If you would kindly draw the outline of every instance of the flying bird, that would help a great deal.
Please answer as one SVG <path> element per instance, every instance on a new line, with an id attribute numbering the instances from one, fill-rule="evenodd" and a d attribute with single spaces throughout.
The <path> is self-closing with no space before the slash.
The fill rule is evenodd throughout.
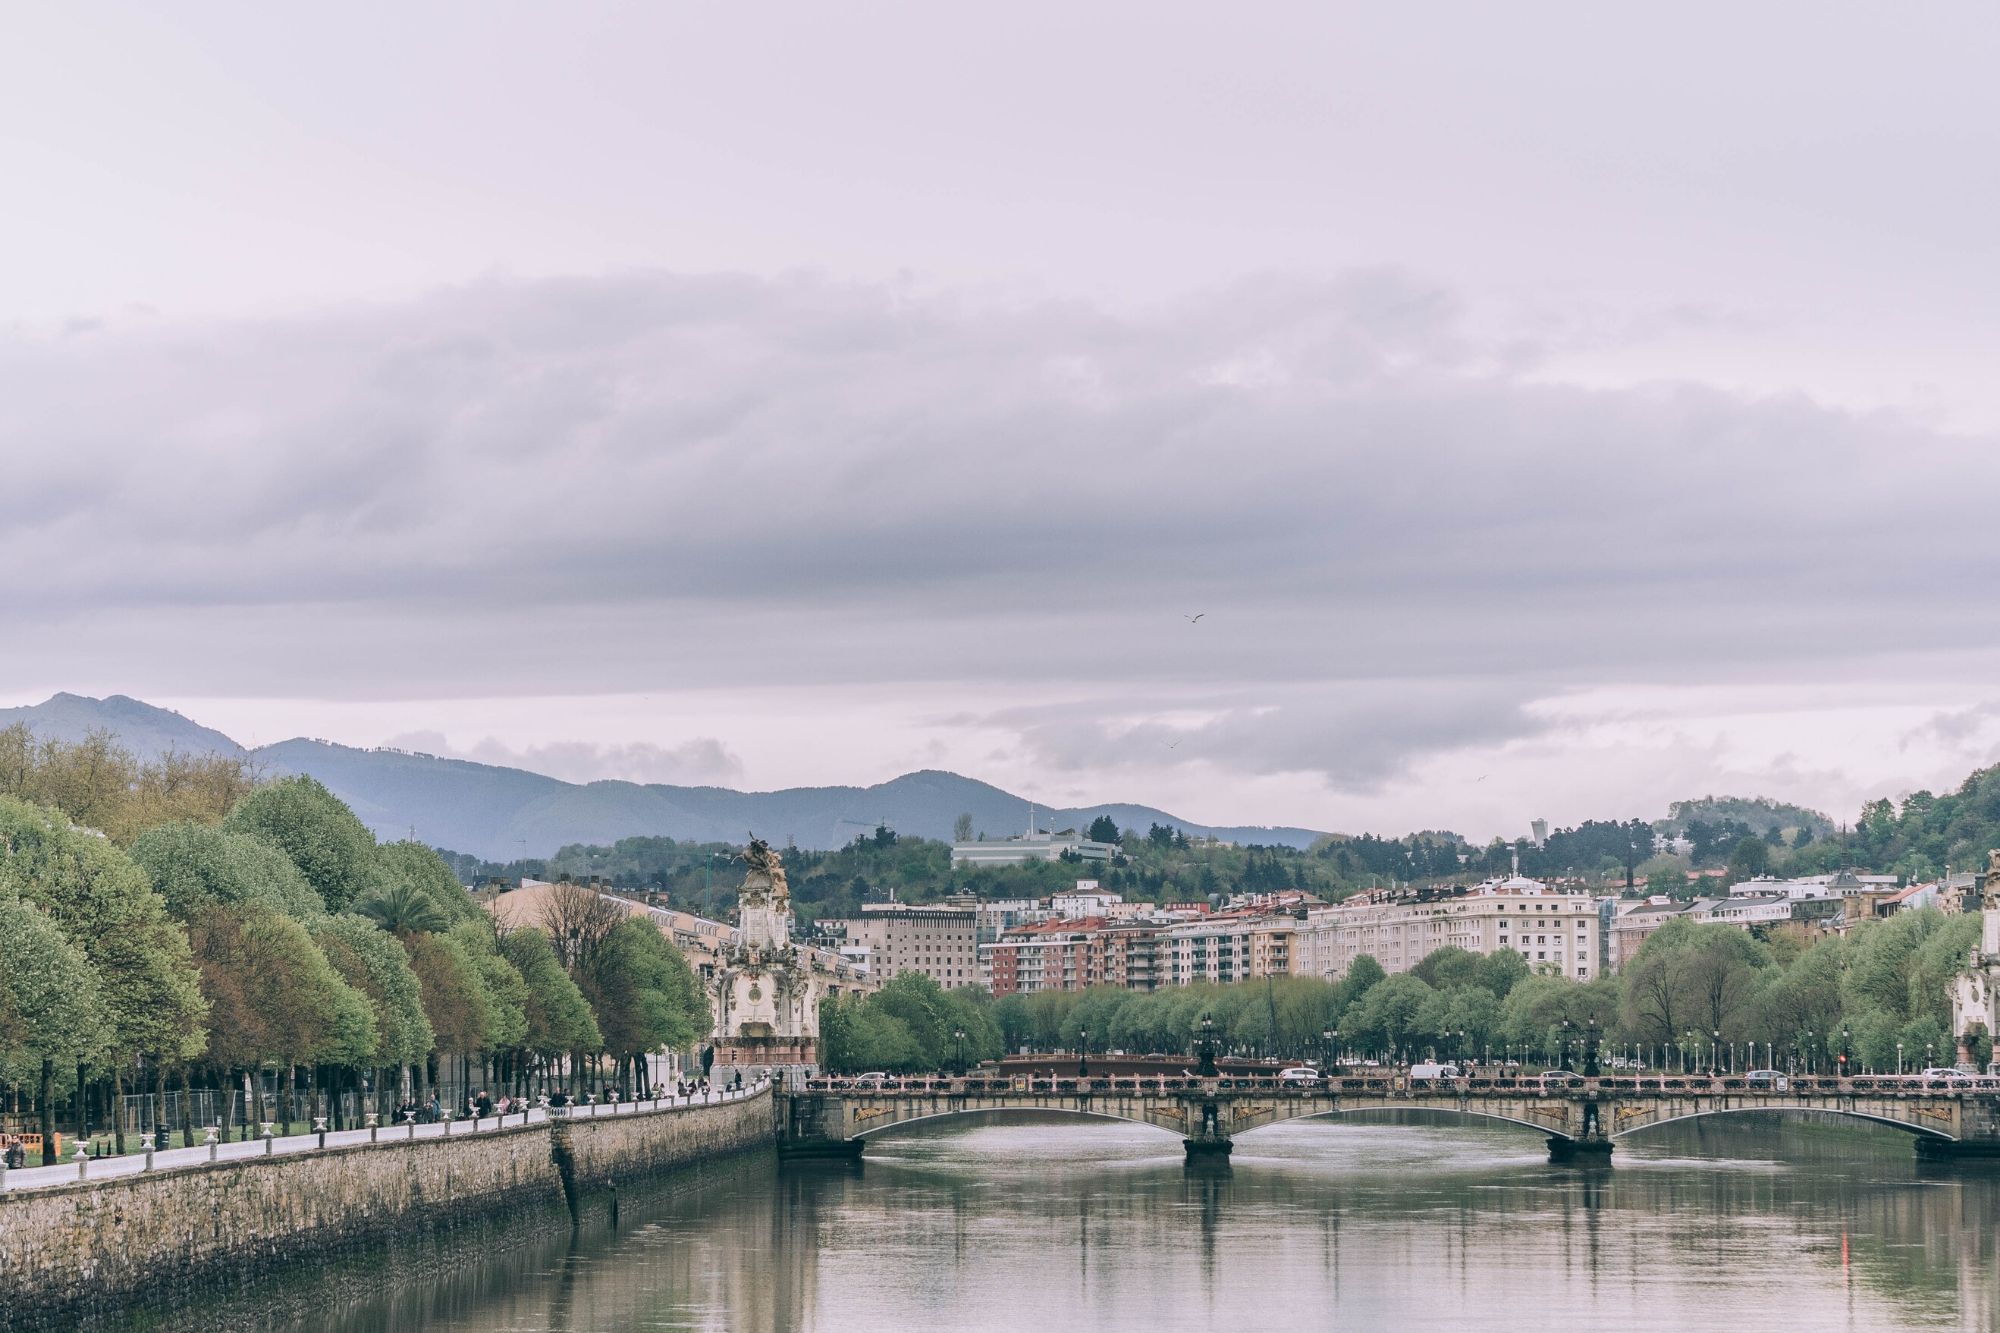
<path id="1" fill-rule="evenodd" d="M 1196 623 L 1205 616 L 1206 613 L 1198 613 L 1192 616 L 1188 616 L 1184 614 L 1184 619 L 1187 619 L 1191 624 Z"/>
<path id="2" fill-rule="evenodd" d="M 1179 739 L 1171 742 L 1162 742 L 1170 749 L 1177 749 L 1179 744 L 1181 743 Z"/>
<path id="3" fill-rule="evenodd" d="M 1490 774 L 1482 775 L 1474 781 L 1477 783 L 1485 781 Z"/>

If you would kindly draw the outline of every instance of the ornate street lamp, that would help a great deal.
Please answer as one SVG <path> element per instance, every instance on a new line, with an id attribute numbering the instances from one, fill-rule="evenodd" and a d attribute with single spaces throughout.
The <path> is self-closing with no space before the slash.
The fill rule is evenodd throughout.
<path id="1" fill-rule="evenodd" d="M 1721 1077 L 1720 1036 L 1719 1027 L 1712 1030 L 1712 1038 L 1710 1051 L 1711 1077 Z"/>
<path id="2" fill-rule="evenodd" d="M 1904 1074 L 1904 1043 L 1900 1041 L 1896 1042 L 1897 1060 L 1897 1073 L 1900 1078 Z"/>
<path id="3" fill-rule="evenodd" d="M 1330 1069 L 1332 1062 L 1332 1044 L 1334 1036 L 1333 1030 L 1330 1026 L 1322 1030 L 1322 1064 Z"/>
<path id="4" fill-rule="evenodd" d="M 1562 1022 L 1562 1034 L 1560 1056 L 1560 1069 L 1565 1072 L 1570 1072 L 1570 1043 L 1573 1024 L 1571 1019 L 1565 1017 Z"/>
<path id="5" fill-rule="evenodd" d="M 955 1068 L 957 1077 L 963 1077 L 965 1073 L 965 1063 L 963 1053 L 963 1046 L 965 1034 L 962 1028 L 955 1028 L 953 1034 L 955 1045 Z"/>
<path id="6" fill-rule="evenodd" d="M 1199 1049 L 1198 1077 L 1215 1078 L 1220 1075 L 1215 1062 L 1215 1051 L 1213 1037 L 1214 1026 L 1212 1016 L 1205 1013 L 1200 1022 L 1202 1037 Z"/>
<path id="7" fill-rule="evenodd" d="M 1341 1060 L 1340 1033 L 1338 1027 L 1333 1027 L 1329 1032 L 1331 1059 L 1331 1072 L 1335 1074 L 1341 1074 Z"/>
<path id="8" fill-rule="evenodd" d="M 1587 1029 L 1584 1073 L 1585 1077 L 1594 1079 L 1600 1076 L 1599 1049 L 1600 1034 L 1596 1018 L 1592 1016 L 1587 1023 Z"/>
<path id="9" fill-rule="evenodd" d="M 1845 1078 L 1850 1076 L 1850 1030 L 1844 1026 L 1841 1035 L 1841 1043 L 1838 1073 L 1840 1077 Z"/>
<path id="10" fill-rule="evenodd" d="M 1079 1042 L 1078 1078 L 1088 1078 L 1087 1057 L 1089 1032 L 1087 1028 L 1080 1029 Z"/>

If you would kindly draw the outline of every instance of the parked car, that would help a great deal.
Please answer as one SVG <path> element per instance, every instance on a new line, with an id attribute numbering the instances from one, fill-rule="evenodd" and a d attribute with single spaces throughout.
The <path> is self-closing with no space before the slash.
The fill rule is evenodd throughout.
<path id="1" fill-rule="evenodd" d="M 1779 1091 L 1786 1091 L 1789 1087 L 1789 1077 L 1782 1071 L 1771 1069 L 1754 1069 L 1746 1072 L 1744 1076 L 1747 1085 L 1752 1088 L 1764 1088 Z"/>
<path id="2" fill-rule="evenodd" d="M 1935 1067 L 1922 1070 L 1919 1076 L 1927 1081 L 1942 1082 L 1950 1086 L 1972 1086 L 1974 1082 L 1973 1076 L 1959 1069 L 1950 1067 Z"/>
<path id="3" fill-rule="evenodd" d="M 1581 1075 L 1570 1071 L 1556 1070 L 1543 1071 L 1539 1077 L 1539 1081 L 1544 1091 L 1557 1090 L 1565 1090 L 1571 1087 L 1582 1084 L 1584 1080 Z"/>
<path id="4" fill-rule="evenodd" d="M 881 1071 L 872 1071 L 856 1075 L 852 1081 L 851 1086 L 858 1090 L 881 1090 L 886 1086 L 890 1076 Z"/>
<path id="5" fill-rule="evenodd" d="M 1318 1070 L 1310 1066 L 1293 1066 L 1281 1070 L 1278 1075 L 1279 1084 L 1287 1086 L 1317 1087 L 1322 1079 Z"/>

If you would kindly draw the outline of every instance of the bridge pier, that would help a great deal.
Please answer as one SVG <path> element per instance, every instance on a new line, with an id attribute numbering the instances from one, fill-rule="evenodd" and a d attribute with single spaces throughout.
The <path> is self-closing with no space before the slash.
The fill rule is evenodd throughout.
<path id="1" fill-rule="evenodd" d="M 1597 1138 L 1582 1140 L 1559 1136 L 1551 1136 L 1546 1140 L 1551 1163 L 1608 1166 L 1611 1161 L 1613 1144 L 1609 1139 Z"/>
<path id="2" fill-rule="evenodd" d="M 1221 1137 L 1184 1138 L 1185 1164 L 1189 1167 L 1228 1167 L 1233 1144 L 1230 1139 Z"/>

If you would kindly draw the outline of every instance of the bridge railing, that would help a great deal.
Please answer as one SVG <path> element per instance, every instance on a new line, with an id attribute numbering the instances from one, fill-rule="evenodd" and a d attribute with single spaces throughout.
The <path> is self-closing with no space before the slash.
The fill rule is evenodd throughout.
<path id="1" fill-rule="evenodd" d="M 854 1095 L 951 1096 L 1021 1094 L 1072 1095 L 1172 1095 L 1208 1089 L 1300 1096 L 1336 1094 L 1456 1093 L 1461 1095 L 1566 1096 L 1594 1093 L 1652 1096 L 1745 1094 L 1858 1095 L 1921 1097 L 2000 1093 L 2000 1076 L 1923 1077 L 1919 1075 L 1783 1076 L 1753 1078 L 1743 1074 L 1613 1075 L 1590 1080 L 1563 1072 L 1523 1076 L 1506 1075 L 1424 1079 L 1386 1070 L 1382 1073 L 1329 1075 L 1316 1081 L 1286 1081 L 1270 1075 L 1231 1074 L 1207 1081 L 1192 1074 L 1075 1076 L 972 1074 L 962 1077 L 920 1075 L 874 1078 L 817 1077 L 806 1081 L 806 1091 Z"/>

